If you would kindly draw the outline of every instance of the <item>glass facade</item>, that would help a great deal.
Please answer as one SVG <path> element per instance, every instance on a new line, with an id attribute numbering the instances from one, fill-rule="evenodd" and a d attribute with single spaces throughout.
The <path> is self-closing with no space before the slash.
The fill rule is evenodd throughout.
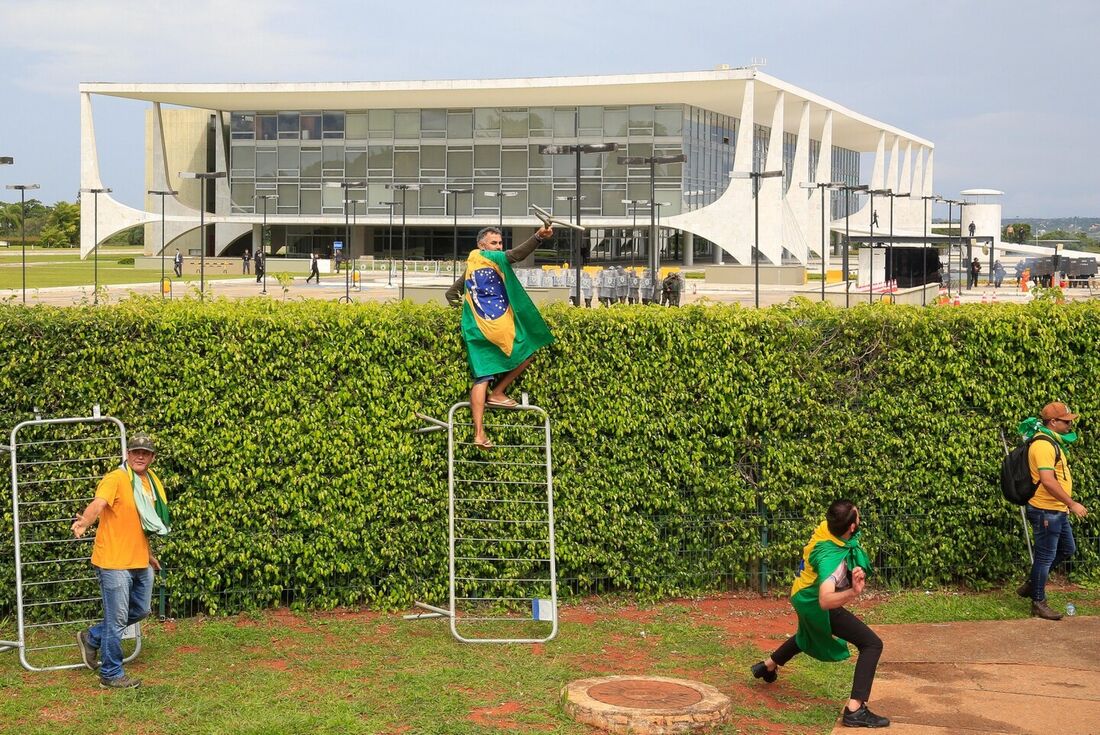
<path id="1" fill-rule="evenodd" d="M 538 153 L 540 144 L 618 142 L 620 151 L 580 156 L 582 211 L 584 216 L 630 216 L 623 199 L 650 199 L 649 166 L 620 166 L 617 156 L 686 155 L 687 163 L 659 165 L 655 171 L 656 200 L 670 203 L 660 211 L 663 218 L 712 203 L 727 188 L 740 121 L 733 117 L 682 104 L 521 108 L 238 111 L 230 113 L 230 185 L 233 213 L 253 213 L 256 194 L 276 194 L 274 213 L 290 215 L 343 215 L 343 188 L 323 186 L 328 182 L 363 179 L 365 187 L 348 189 L 348 199 L 363 199 L 357 214 L 389 215 L 387 183 L 419 183 L 421 190 L 406 192 L 408 216 L 451 216 L 456 205 L 459 215 L 493 217 L 527 215 L 532 204 L 569 217 L 570 202 L 564 198 L 575 193 L 576 159 L 573 155 L 549 156 Z M 859 154 L 834 148 L 834 179 L 858 181 Z M 753 130 L 754 171 L 763 169 L 771 129 L 758 125 Z M 783 162 L 788 187 L 791 182 L 796 136 L 785 134 Z M 448 185 L 474 188 L 473 196 L 445 197 L 440 190 Z M 818 142 L 811 142 L 810 171 L 816 167 Z M 497 197 L 497 192 L 515 192 L 515 196 Z"/>

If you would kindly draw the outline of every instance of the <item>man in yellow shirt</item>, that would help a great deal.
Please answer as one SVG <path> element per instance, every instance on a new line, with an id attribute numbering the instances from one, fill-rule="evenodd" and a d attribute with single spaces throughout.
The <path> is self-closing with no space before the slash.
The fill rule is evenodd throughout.
<path id="1" fill-rule="evenodd" d="M 149 435 L 137 434 L 130 438 L 126 465 L 110 472 L 100 481 L 93 500 L 71 526 L 74 535 L 79 539 L 92 524 L 99 520 L 91 558 L 100 585 L 104 608 L 104 622 L 76 634 L 83 661 L 92 671 L 97 668 L 96 657 L 97 651 L 103 660 L 99 667 L 100 685 L 104 688 L 136 688 L 141 682 L 124 674 L 121 635 L 127 627 L 147 617 L 150 611 L 154 570 L 159 570 L 159 563 L 152 553 L 144 532 L 134 492 L 143 492 L 151 499 L 159 490 L 155 477 L 148 469 L 155 457 L 154 445 Z"/>
<path id="2" fill-rule="evenodd" d="M 1048 438 L 1032 441 L 1028 453 L 1031 478 L 1038 486 L 1026 509 L 1027 518 L 1032 527 L 1034 538 L 1034 557 L 1030 577 L 1017 591 L 1020 596 L 1032 598 L 1031 615 L 1050 620 L 1060 620 L 1063 615 L 1052 610 L 1046 602 L 1045 587 L 1051 568 L 1068 559 L 1076 552 L 1076 546 L 1067 513 L 1071 512 L 1079 518 L 1085 517 L 1088 511 L 1082 504 L 1072 499 L 1072 478 L 1067 463 L 1066 448 L 1078 438 L 1072 427 L 1078 415 L 1070 412 L 1065 403 L 1051 402 L 1042 409 L 1033 436 L 1043 435 Z"/>

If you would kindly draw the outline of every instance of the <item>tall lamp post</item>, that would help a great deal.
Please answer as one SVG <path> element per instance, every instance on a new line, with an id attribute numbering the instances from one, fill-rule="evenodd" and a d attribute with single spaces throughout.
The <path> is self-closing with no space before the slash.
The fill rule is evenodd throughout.
<path id="1" fill-rule="evenodd" d="M 759 294 L 760 290 L 759 267 L 760 250 L 759 245 L 759 198 L 760 180 L 766 178 L 783 177 L 783 170 L 774 170 L 772 171 L 750 172 L 734 171 L 730 173 L 731 178 L 746 179 L 751 179 L 753 183 L 754 215 L 754 250 L 753 254 L 754 272 L 754 301 L 755 307 L 759 308 Z"/>
<path id="2" fill-rule="evenodd" d="M 621 202 L 629 205 L 633 216 L 633 221 L 631 235 L 631 268 L 635 268 L 635 260 L 637 236 L 637 213 L 639 205 L 649 205 L 649 200 L 623 199 Z"/>
<path id="3" fill-rule="evenodd" d="M 340 188 L 344 191 L 342 199 L 345 218 L 345 234 L 347 250 L 349 257 L 345 259 L 345 295 L 344 299 L 345 303 L 350 303 L 350 269 L 348 266 L 352 249 L 351 236 L 351 228 L 349 222 L 349 213 L 348 209 L 349 197 L 349 189 L 365 187 L 367 182 L 361 180 L 347 180 L 339 182 L 325 182 L 324 186 L 330 188 Z"/>
<path id="4" fill-rule="evenodd" d="M 148 190 L 146 194 L 160 196 L 161 200 L 162 219 L 160 256 L 161 264 L 161 270 L 160 289 L 163 300 L 166 296 L 165 256 L 166 238 L 165 197 L 178 195 L 178 191 L 168 189 L 166 190 Z"/>
<path id="5" fill-rule="evenodd" d="M 874 262 L 874 240 L 873 235 L 876 218 L 876 212 L 874 208 L 874 197 L 877 195 L 889 195 L 893 191 L 889 189 L 872 189 L 868 191 L 870 197 L 869 210 L 870 208 L 869 232 L 869 304 L 873 304 L 873 296 L 874 274 L 873 270 Z"/>
<path id="6" fill-rule="evenodd" d="M 262 294 L 266 294 L 266 275 L 268 268 L 267 259 L 269 254 L 265 246 L 267 239 L 267 206 L 268 200 L 277 200 L 277 195 L 273 194 L 262 194 L 258 195 L 254 195 L 254 199 L 263 199 L 263 221 L 261 231 L 261 251 L 263 255 Z"/>
<path id="7" fill-rule="evenodd" d="M 472 194 L 474 190 L 471 188 L 448 187 L 440 190 L 444 196 L 452 196 L 451 205 L 453 216 L 453 239 L 452 262 L 452 278 L 457 279 L 458 239 L 457 216 L 458 218 L 457 198 L 459 194 Z"/>
<path id="8" fill-rule="evenodd" d="M 94 281 L 93 304 L 98 304 L 98 195 L 102 193 L 109 193 L 113 190 L 109 188 L 81 188 L 80 193 L 93 193 L 93 241 L 94 249 L 93 253 Z M 25 275 L 24 277 L 24 301 L 25 299 Z"/>
<path id="9" fill-rule="evenodd" d="M 656 202 L 655 189 L 655 165 L 660 164 L 682 163 L 687 160 L 684 154 L 645 157 L 625 156 L 618 156 L 619 165 L 649 165 L 650 191 L 650 202 Z M 650 249 L 649 258 L 652 277 L 653 291 L 650 296 L 653 301 L 660 303 L 659 293 L 658 276 L 660 268 L 660 255 L 656 217 L 656 207 L 651 206 L 650 243 Z"/>
<path id="10" fill-rule="evenodd" d="M 519 192 L 515 191 L 484 191 L 483 195 L 493 197 L 498 200 L 498 226 L 502 231 L 502 240 L 503 238 L 503 199 L 518 196 Z"/>
<path id="11" fill-rule="evenodd" d="M 576 194 L 568 195 L 555 196 L 555 201 L 568 201 L 569 205 L 569 222 L 573 223 L 573 202 L 579 199 Z M 577 252 L 580 256 L 580 252 L 575 246 L 576 230 L 570 229 L 570 253 Z M 584 200 L 586 196 L 582 195 L 579 198 L 580 202 Z M 578 201 L 577 208 L 580 206 Z"/>
<path id="12" fill-rule="evenodd" d="M 888 266 L 884 269 L 886 270 L 887 286 L 892 282 L 896 282 L 896 274 L 897 270 L 894 258 L 894 200 L 899 197 L 910 197 L 910 193 L 899 193 L 891 191 L 887 191 L 885 195 L 890 197 L 890 218 L 889 235 L 890 239 L 888 243 L 887 256 Z"/>
<path id="13" fill-rule="evenodd" d="M 9 185 L 6 188 L 10 190 L 19 190 L 21 197 L 21 207 L 22 273 L 22 302 L 26 304 L 26 248 L 25 229 L 26 211 L 25 192 L 28 190 L 37 190 L 41 186 L 37 184 Z M 11 163 L 14 160 L 9 158 L 7 163 Z"/>
<path id="14" fill-rule="evenodd" d="M 618 150 L 618 143 L 594 143 L 592 144 L 555 145 L 539 145 L 539 153 L 545 155 L 575 155 L 575 195 L 577 203 L 576 224 L 581 225 L 581 153 L 596 153 L 613 152 Z M 571 255 L 575 264 L 576 302 L 577 308 L 582 306 L 580 295 L 581 274 L 580 239 L 571 240 L 571 249 L 577 249 Z M 588 237 L 586 232 L 583 236 Z"/>
<path id="15" fill-rule="evenodd" d="M 351 205 L 351 214 L 352 232 L 354 232 L 357 226 L 357 213 L 358 205 L 367 203 L 368 199 L 348 199 L 346 203 Z M 362 288 L 361 283 L 361 276 L 357 286 L 357 291 L 361 292 Z M 357 271 L 353 270 L 351 274 L 352 281 L 355 282 L 355 276 Z M 346 296 L 346 297 L 350 304 L 350 291 Z"/>
<path id="16" fill-rule="evenodd" d="M 943 198 L 942 197 L 938 200 L 949 205 L 948 228 L 948 298 L 950 294 L 951 265 L 954 252 L 954 244 L 952 243 L 950 231 L 953 222 L 952 218 L 953 214 L 952 209 L 955 204 L 961 205 L 962 202 L 956 200 Z M 958 290 L 958 295 L 961 296 L 962 288 L 961 284 L 962 270 L 962 264 L 960 263 Z M 961 206 L 960 207 L 960 229 L 961 227 Z M 961 251 L 960 253 L 960 261 L 961 259 Z"/>
<path id="17" fill-rule="evenodd" d="M 389 221 L 387 241 L 388 256 L 390 263 L 387 269 L 387 286 L 392 288 L 393 254 L 393 219 L 394 207 L 402 205 L 400 201 L 386 201 L 378 203 L 381 206 L 389 206 Z"/>
<path id="18" fill-rule="evenodd" d="M 227 177 L 227 172 L 180 172 L 179 177 L 183 179 L 197 179 L 200 183 L 200 226 L 199 230 L 200 236 L 200 300 L 204 300 L 205 292 L 205 255 L 207 247 L 204 218 L 205 210 L 205 194 L 208 181 Z"/>
<path id="19" fill-rule="evenodd" d="M 939 195 L 933 194 L 931 195 L 922 195 L 921 197 L 923 204 L 923 220 L 922 224 L 924 241 L 922 247 L 922 306 L 926 306 L 927 266 L 928 234 L 928 204 L 930 200 L 937 200 L 941 198 Z"/>
<path id="20" fill-rule="evenodd" d="M 808 190 L 819 189 L 821 193 L 821 289 L 821 301 L 825 302 L 825 288 L 827 259 L 825 203 L 825 193 L 827 189 L 834 189 L 843 187 L 843 182 L 818 182 L 816 183 L 800 183 L 800 187 Z"/>
<path id="21" fill-rule="evenodd" d="M 842 264 L 843 278 L 845 286 L 845 307 L 850 308 L 850 280 L 849 276 L 850 264 L 850 201 L 852 192 L 862 192 L 868 190 L 868 185 L 842 185 L 839 189 L 845 192 L 845 239 L 844 248 L 842 256 Z"/>
<path id="22" fill-rule="evenodd" d="M 403 300 L 405 293 L 405 261 L 407 256 L 406 197 L 409 190 L 417 191 L 421 188 L 420 184 L 386 184 L 388 189 L 401 191 L 402 221 L 402 269 L 400 291 L 399 298 Z"/>

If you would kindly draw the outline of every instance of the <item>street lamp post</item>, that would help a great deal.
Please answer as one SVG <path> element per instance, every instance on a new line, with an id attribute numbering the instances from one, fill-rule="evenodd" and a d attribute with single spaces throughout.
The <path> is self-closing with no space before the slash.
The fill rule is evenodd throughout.
<path id="1" fill-rule="evenodd" d="M 453 188 L 449 187 L 440 190 L 444 196 L 452 195 L 454 197 L 451 202 L 453 217 L 453 240 L 452 263 L 452 278 L 457 279 L 458 239 L 457 219 L 458 215 L 457 204 L 457 198 L 459 194 L 473 194 L 473 188 Z"/>
<path id="2" fill-rule="evenodd" d="M 162 240 L 160 249 L 161 271 L 160 288 L 162 299 L 166 297 L 165 280 L 166 282 L 165 269 L 166 226 L 165 209 L 165 197 L 170 195 L 174 196 L 178 194 L 178 191 L 167 189 L 169 190 L 150 190 L 146 192 L 151 195 L 158 195 L 161 199 L 162 221 Z"/>
<path id="3" fill-rule="evenodd" d="M 874 260 L 874 243 L 873 232 L 876 219 L 874 205 L 874 198 L 876 194 L 881 196 L 893 194 L 891 189 L 873 189 L 869 191 L 870 198 L 869 243 L 869 304 L 873 304 L 874 270 L 873 272 Z M 884 276 L 886 270 L 884 264 Z"/>
<path id="4" fill-rule="evenodd" d="M 501 190 L 496 192 L 490 191 L 485 191 L 482 193 L 486 196 L 495 197 L 498 201 L 498 227 L 502 232 L 502 240 L 503 238 L 503 198 L 509 198 L 517 196 L 520 193 L 516 191 L 505 191 Z"/>
<path id="5" fill-rule="evenodd" d="M 888 244 L 887 257 L 888 264 L 886 269 L 887 284 L 888 288 L 893 282 L 895 291 L 897 286 L 896 278 L 897 270 L 894 254 L 894 200 L 899 197 L 910 197 L 911 193 L 896 193 L 891 191 L 886 194 L 890 197 L 890 217 L 889 240 Z"/>
<path id="6" fill-rule="evenodd" d="M 183 179 L 197 179 L 200 183 L 200 226 L 199 230 L 200 238 L 200 300 L 204 300 L 205 292 L 205 255 L 207 247 L 204 218 L 205 210 L 205 193 L 208 181 L 227 177 L 227 172 L 180 172 L 179 177 Z"/>
<path id="7" fill-rule="evenodd" d="M 351 217 L 352 233 L 357 229 L 357 213 L 358 205 L 367 203 L 367 199 L 348 199 L 346 203 L 351 205 Z M 352 261 L 352 268 L 349 276 L 354 283 L 357 272 L 355 265 L 355 261 Z M 361 279 L 361 275 L 357 287 L 357 291 L 362 292 Z M 346 294 L 346 299 L 350 304 L 350 290 Z M 350 247 L 350 237 L 349 239 L 349 249 Z"/>
<path id="8" fill-rule="evenodd" d="M 800 187 L 808 190 L 819 189 L 821 193 L 821 279 L 821 301 L 825 302 L 826 260 L 827 262 L 826 249 L 826 229 L 825 206 L 825 193 L 826 189 L 834 189 L 843 186 L 843 182 L 818 182 L 816 183 L 801 183 Z"/>
<path id="9" fill-rule="evenodd" d="M 953 221 L 953 205 L 962 205 L 962 202 L 951 199 L 946 199 L 942 197 L 938 200 L 949 205 L 948 226 L 948 296 L 950 299 L 950 279 L 951 265 L 954 252 L 954 246 L 951 238 L 950 231 Z M 960 267 L 959 274 L 960 280 L 957 286 L 957 294 L 961 297 L 962 288 L 961 283 L 962 272 L 961 255 L 961 243 L 960 245 Z M 961 206 L 960 207 L 960 229 L 961 227 Z"/>
<path id="10" fill-rule="evenodd" d="M 753 255 L 754 271 L 754 303 L 756 308 L 760 307 L 759 298 L 760 287 L 759 272 L 759 259 L 760 255 L 759 240 L 759 192 L 761 179 L 779 177 L 783 176 L 783 170 L 772 170 L 774 171 L 742 172 L 735 171 L 730 173 L 731 178 L 751 179 L 753 183 L 754 215 L 754 251 Z"/>
<path id="11" fill-rule="evenodd" d="M 596 153 L 613 152 L 618 150 L 618 143 L 594 143 L 592 144 L 555 145 L 540 145 L 538 149 L 540 154 L 547 155 L 575 155 L 575 195 L 577 203 L 576 223 L 579 227 L 581 223 L 581 153 Z M 576 300 L 576 306 L 581 308 L 581 276 L 580 237 L 571 242 L 571 249 L 577 250 L 571 254 L 575 264 Z M 588 237 L 586 232 L 583 237 Z"/>
<path id="12" fill-rule="evenodd" d="M 556 196 L 555 201 L 569 201 L 569 222 L 573 223 L 573 203 L 577 199 L 577 209 L 579 215 L 580 201 L 584 200 L 585 196 L 570 195 Z M 581 253 L 581 249 L 576 247 L 577 230 L 570 229 L 570 254 L 576 253 L 579 260 L 583 259 Z M 579 281 L 575 286 L 576 290 L 573 297 L 578 300 L 580 299 L 580 286 Z"/>
<path id="13" fill-rule="evenodd" d="M 390 262 L 387 271 L 387 286 L 392 288 L 393 252 L 393 217 L 394 207 L 402 205 L 400 201 L 387 201 L 383 202 L 379 202 L 379 205 L 389 207 L 389 222 L 387 240 L 388 257 Z"/>
<path id="14" fill-rule="evenodd" d="M 29 184 L 25 185 L 9 185 L 5 188 L 12 190 L 19 190 L 21 197 L 21 216 L 22 280 L 22 302 L 26 304 L 26 244 L 25 231 L 26 209 L 25 194 L 26 190 L 37 190 L 41 186 L 37 184 Z M 7 163 L 12 163 L 13 159 L 8 158 Z"/>
<path id="15" fill-rule="evenodd" d="M 406 216 L 407 211 L 406 202 L 407 191 L 412 190 L 417 191 L 422 187 L 418 184 L 387 184 L 388 189 L 401 191 L 402 195 L 401 201 L 402 211 L 402 269 L 400 291 L 399 298 L 403 300 L 405 293 L 405 261 L 407 257 L 407 239 Z"/>
<path id="16" fill-rule="evenodd" d="M 869 187 L 866 185 L 844 185 L 839 188 L 845 192 L 845 239 L 844 248 L 842 256 L 842 264 L 843 278 L 845 286 L 845 307 L 850 308 L 850 280 L 849 276 L 850 264 L 850 201 L 851 193 L 855 191 L 867 191 Z"/>
<path id="17" fill-rule="evenodd" d="M 260 245 L 263 256 L 263 261 L 262 288 L 261 293 L 266 295 L 266 275 L 268 268 L 267 258 L 269 254 L 265 248 L 265 244 L 267 239 L 267 204 L 268 200 L 277 199 L 277 195 L 271 194 L 262 194 L 258 195 L 254 195 L 254 199 L 263 199 L 263 221 L 261 231 L 261 241 Z"/>
<path id="18" fill-rule="evenodd" d="M 621 202 L 630 206 L 633 217 L 633 221 L 631 233 L 631 268 L 635 268 L 635 260 L 637 236 L 637 211 L 638 205 L 648 205 L 650 200 L 623 199 Z"/>
<path id="19" fill-rule="evenodd" d="M 350 262 L 350 255 L 352 251 L 351 234 L 351 228 L 349 222 L 349 214 L 348 210 L 349 196 L 349 189 L 353 188 L 366 187 L 366 182 L 362 180 L 347 180 L 339 182 L 331 181 L 324 184 L 328 188 L 341 188 L 343 191 L 343 206 L 345 218 L 345 231 L 346 245 L 348 256 L 345 260 L 345 292 L 344 303 L 350 303 L 350 269 L 348 266 Z"/>
<path id="20" fill-rule="evenodd" d="M 937 195 L 934 194 L 930 195 L 922 195 L 921 197 L 923 204 L 923 235 L 924 239 L 922 247 L 922 306 L 926 306 L 927 266 L 928 234 L 928 206 L 929 200 L 935 200 L 941 198 Z"/>
<path id="21" fill-rule="evenodd" d="M 650 202 L 656 202 L 655 189 L 655 165 L 660 164 L 682 163 L 687 160 L 684 154 L 644 157 L 618 156 L 618 163 L 622 165 L 649 165 L 650 191 Z M 650 210 L 651 215 L 650 234 L 650 250 L 649 257 L 651 268 L 653 290 L 651 297 L 656 303 L 660 303 L 658 287 L 658 275 L 660 268 L 660 256 L 658 240 L 658 232 L 656 220 L 656 207 L 651 205 Z"/>
<path id="22" fill-rule="evenodd" d="M 109 193 L 113 190 L 111 188 L 83 188 L 79 190 L 83 193 L 93 193 L 93 244 L 94 248 L 93 255 L 94 279 L 93 304 L 98 304 L 98 195 L 101 193 Z M 25 275 L 24 277 L 24 302 L 25 300 Z"/>

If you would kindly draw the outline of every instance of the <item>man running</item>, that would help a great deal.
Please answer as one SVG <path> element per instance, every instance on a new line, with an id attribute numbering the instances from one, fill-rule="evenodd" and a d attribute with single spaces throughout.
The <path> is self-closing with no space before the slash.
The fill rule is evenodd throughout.
<path id="1" fill-rule="evenodd" d="M 861 597 L 870 568 L 869 558 L 860 543 L 860 519 L 858 510 L 850 500 L 837 500 L 830 505 L 825 520 L 816 529 L 804 549 L 800 575 L 794 582 L 790 599 L 798 617 L 797 634 L 786 641 L 767 659 L 751 666 L 752 675 L 770 684 L 777 679 L 777 669 L 799 653 L 804 652 L 819 660 L 828 662 L 846 660 L 850 655 L 847 643 L 855 645 L 859 652 L 850 698 L 843 712 L 842 723 L 845 727 L 889 727 L 890 719 L 874 714 L 867 705 L 877 665 L 883 649 L 881 640 L 865 623 L 843 607 Z"/>

